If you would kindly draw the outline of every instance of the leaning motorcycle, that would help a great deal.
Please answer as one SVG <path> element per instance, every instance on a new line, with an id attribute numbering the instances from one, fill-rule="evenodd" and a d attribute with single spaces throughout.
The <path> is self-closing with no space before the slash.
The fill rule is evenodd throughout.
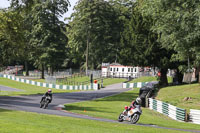
<path id="1" fill-rule="evenodd" d="M 125 110 L 119 115 L 118 121 L 121 122 L 126 121 L 124 120 L 131 122 L 131 124 L 136 124 L 137 123 L 139 119 L 141 114 L 142 114 L 141 106 L 140 105 L 136 105 L 135 108 L 131 108 L 127 113 L 127 106 L 125 106 Z"/>
<path id="2" fill-rule="evenodd" d="M 40 104 L 40 108 L 46 109 L 51 99 L 48 95 L 47 97 L 43 98 L 43 99 Z"/>

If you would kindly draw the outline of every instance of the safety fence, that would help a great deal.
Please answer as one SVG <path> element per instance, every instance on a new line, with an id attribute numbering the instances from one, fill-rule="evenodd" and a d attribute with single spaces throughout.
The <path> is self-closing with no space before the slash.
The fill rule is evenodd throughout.
<path id="1" fill-rule="evenodd" d="M 145 86 L 146 83 L 149 83 L 147 82 L 139 82 L 135 83 L 123 83 L 122 87 L 123 85 L 123 88 L 140 88 L 144 86 Z"/>
<path id="2" fill-rule="evenodd" d="M 182 121 L 186 121 L 186 111 L 187 110 L 183 109 L 177 107 L 164 102 L 150 98 L 149 99 L 149 108 L 152 110 L 154 110 L 158 112 L 168 116 L 175 120 Z"/>
<path id="3" fill-rule="evenodd" d="M 8 75 L 1 75 L 0 73 L 0 77 L 1 77 L 9 79 L 20 82 L 33 85 L 44 87 L 51 88 L 59 89 L 70 90 L 90 90 L 92 89 L 97 90 L 98 88 L 98 84 L 93 84 L 95 83 L 88 85 L 81 85 L 77 86 L 67 85 L 61 85 L 46 83 L 34 81 L 25 79 L 22 79 L 14 76 Z"/>
<path id="4" fill-rule="evenodd" d="M 200 110 L 198 110 L 190 109 L 190 111 L 189 118 L 190 122 L 197 124 L 200 124 Z"/>

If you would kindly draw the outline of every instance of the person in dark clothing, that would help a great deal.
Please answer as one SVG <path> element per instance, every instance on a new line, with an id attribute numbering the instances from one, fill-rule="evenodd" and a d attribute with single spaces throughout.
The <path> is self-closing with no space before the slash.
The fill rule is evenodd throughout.
<path id="1" fill-rule="evenodd" d="M 47 89 L 49 90 L 43 95 L 41 100 L 40 103 L 44 100 L 43 99 L 49 96 L 50 98 L 49 103 L 51 103 L 52 99 L 52 90 L 51 89 Z"/>

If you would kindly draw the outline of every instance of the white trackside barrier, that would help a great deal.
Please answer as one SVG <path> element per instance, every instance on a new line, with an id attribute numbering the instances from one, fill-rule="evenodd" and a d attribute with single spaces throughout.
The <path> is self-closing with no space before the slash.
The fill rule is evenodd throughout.
<path id="1" fill-rule="evenodd" d="M 199 124 L 200 124 L 200 110 L 190 109 L 189 119 L 192 123 Z"/>

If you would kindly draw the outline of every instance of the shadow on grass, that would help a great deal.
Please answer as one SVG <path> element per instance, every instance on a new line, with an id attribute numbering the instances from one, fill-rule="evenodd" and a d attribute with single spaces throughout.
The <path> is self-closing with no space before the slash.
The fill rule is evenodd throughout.
<path id="1" fill-rule="evenodd" d="M 84 111 L 97 112 L 101 112 L 105 113 L 103 112 L 108 113 L 114 113 L 116 112 L 108 111 L 108 108 L 104 108 L 100 107 L 99 108 L 93 107 L 83 107 L 72 105 L 65 105 L 65 109 L 63 110 L 72 111 L 74 110 L 79 111 Z"/>
<path id="2" fill-rule="evenodd" d="M 3 112 L 12 112 L 12 110 L 9 110 L 0 108 L 0 113 Z"/>

